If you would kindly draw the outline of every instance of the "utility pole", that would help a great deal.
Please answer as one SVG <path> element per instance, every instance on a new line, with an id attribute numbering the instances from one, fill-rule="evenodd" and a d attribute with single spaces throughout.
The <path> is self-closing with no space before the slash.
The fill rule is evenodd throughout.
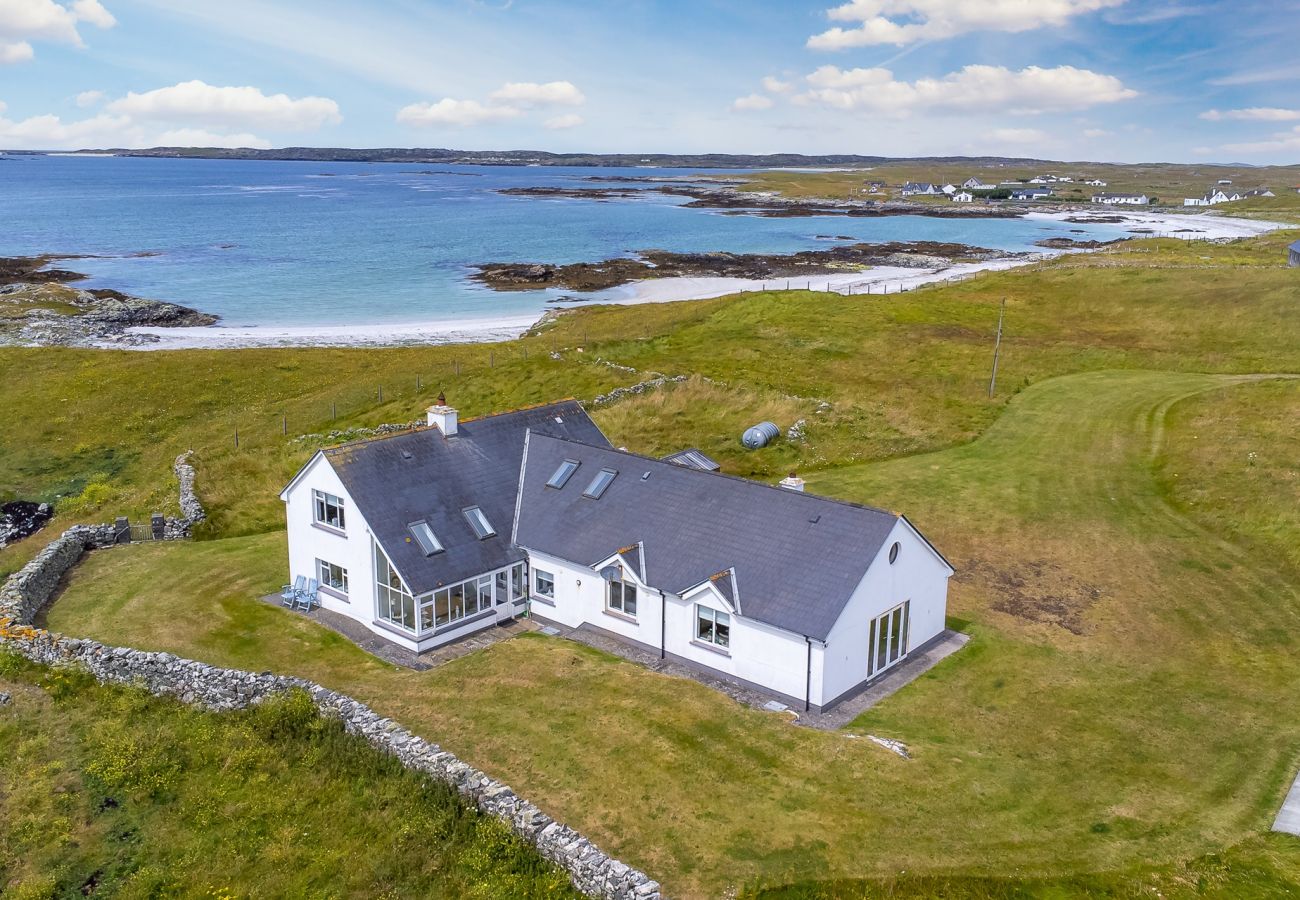
<path id="1" fill-rule="evenodd" d="M 1000 309 L 996 336 L 991 378 L 989 388 L 989 399 L 994 397 L 1000 352 L 1000 345 L 1003 332 L 1003 325 L 1006 302 L 1005 296 L 1002 300 Z"/>

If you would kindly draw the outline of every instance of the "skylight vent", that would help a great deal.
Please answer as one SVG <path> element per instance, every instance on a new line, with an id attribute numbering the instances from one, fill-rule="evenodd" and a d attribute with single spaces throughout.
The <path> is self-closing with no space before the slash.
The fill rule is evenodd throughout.
<path id="1" fill-rule="evenodd" d="M 580 465 L 579 461 L 571 459 L 565 459 L 559 466 L 548 481 L 547 486 L 552 488 L 559 489 L 563 488 Z"/>
<path id="2" fill-rule="evenodd" d="M 463 511 L 464 516 L 478 539 L 483 540 L 496 534 L 495 530 L 479 507 L 470 507 Z"/>
<path id="3" fill-rule="evenodd" d="M 597 474 L 584 492 L 583 496 L 592 499 L 599 499 L 606 491 L 618 473 L 614 470 L 606 468 L 597 473 Z"/>
<path id="4" fill-rule="evenodd" d="M 409 460 L 413 459 L 413 454 L 408 450 L 401 450 L 401 457 L 405 460 Z"/>
<path id="5" fill-rule="evenodd" d="M 651 475 L 651 471 L 645 471 L 641 477 L 641 481 L 647 481 Z"/>
<path id="6" fill-rule="evenodd" d="M 443 546 L 436 536 L 427 522 L 422 521 L 410 525 L 409 529 L 425 556 L 431 556 L 443 551 Z"/>

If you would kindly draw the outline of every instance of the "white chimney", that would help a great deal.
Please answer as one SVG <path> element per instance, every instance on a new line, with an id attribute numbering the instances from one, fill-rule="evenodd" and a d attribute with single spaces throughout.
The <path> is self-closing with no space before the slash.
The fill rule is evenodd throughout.
<path id="1" fill-rule="evenodd" d="M 802 492 L 805 490 L 806 481 L 793 472 L 779 483 L 779 486 L 787 489 Z"/>
<path id="2" fill-rule="evenodd" d="M 458 430 L 458 414 L 456 409 L 445 404 L 433 405 L 427 409 L 427 422 L 429 426 L 438 428 L 446 438 L 456 435 Z"/>

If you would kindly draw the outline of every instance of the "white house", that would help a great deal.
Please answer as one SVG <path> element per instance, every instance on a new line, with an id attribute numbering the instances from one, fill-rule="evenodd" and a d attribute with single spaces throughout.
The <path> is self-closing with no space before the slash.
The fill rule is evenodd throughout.
<path id="1" fill-rule="evenodd" d="M 1111 205 L 1146 205 L 1150 203 L 1150 198 L 1144 194 L 1122 193 L 1111 193 L 1103 192 L 1092 195 L 1092 203 Z"/>
<path id="2" fill-rule="evenodd" d="M 806 494 L 797 478 L 780 487 L 723 475 L 697 450 L 655 460 L 613 448 L 578 404 L 569 401 L 462 422 L 446 405 L 430 408 L 429 427 L 318 452 L 282 492 L 288 519 L 290 575 L 319 578 L 321 605 L 412 651 L 424 651 L 523 614 L 572 628 L 598 631 L 674 662 L 751 687 L 800 709 L 823 710 L 845 699 L 943 633 L 950 565 L 903 515 Z"/>
<path id="3" fill-rule="evenodd" d="M 957 188 L 954 184 L 949 183 L 942 186 L 941 190 L 943 194 L 950 196 L 957 192 Z"/>
<path id="4" fill-rule="evenodd" d="M 1026 187 L 1022 186 L 1011 191 L 1011 198 L 1015 200 L 1030 201 L 1050 198 L 1053 194 L 1052 188 L 1044 186 L 1034 186 Z"/>
<path id="5" fill-rule="evenodd" d="M 992 189 L 994 185 L 984 183 L 979 177 L 970 177 L 960 185 L 962 188 L 974 190 L 985 189 Z"/>
<path id="6" fill-rule="evenodd" d="M 954 202 L 968 203 L 973 202 L 974 197 L 973 194 L 966 190 L 962 190 L 951 195 L 951 200 Z"/>
<path id="7" fill-rule="evenodd" d="M 902 196 L 925 195 L 936 195 L 941 193 L 941 189 L 930 183 L 917 183 L 908 181 L 903 184 L 901 191 Z"/>
<path id="8" fill-rule="evenodd" d="M 1102 187 L 1107 187 L 1107 182 L 1099 178 L 1095 178 L 1084 181 L 1084 184 L 1091 186 Z"/>

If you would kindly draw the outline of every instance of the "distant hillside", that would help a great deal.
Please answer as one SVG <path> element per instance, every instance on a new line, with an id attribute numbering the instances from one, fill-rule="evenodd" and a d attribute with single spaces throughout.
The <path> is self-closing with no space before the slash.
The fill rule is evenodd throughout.
<path id="1" fill-rule="evenodd" d="M 764 169 L 793 167 L 806 168 L 875 165 L 896 160 L 887 157 L 845 154 L 827 155 L 777 154 L 755 155 L 731 154 L 614 154 L 554 153 L 534 150 L 476 151 L 433 148 L 377 148 L 373 149 L 317 148 L 244 149 L 159 147 L 139 150 L 114 149 L 78 151 L 84 153 L 111 153 L 116 155 L 141 157 L 324 161 L 458 164 L 622 167 L 743 168 Z M 972 158 L 971 163 L 1029 163 L 1030 159 Z M 926 157 L 915 161 L 956 161 L 959 157 Z"/>

